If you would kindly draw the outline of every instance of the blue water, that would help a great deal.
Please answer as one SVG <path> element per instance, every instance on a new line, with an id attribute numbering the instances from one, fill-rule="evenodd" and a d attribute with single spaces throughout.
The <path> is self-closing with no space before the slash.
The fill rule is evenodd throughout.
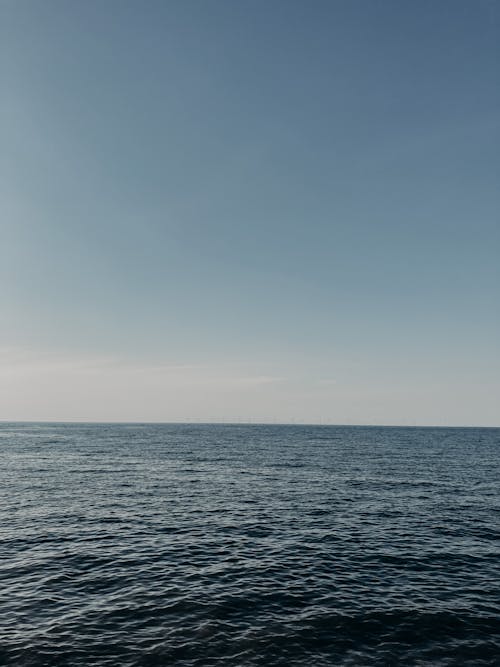
<path id="1" fill-rule="evenodd" d="M 215 425 L 75 425 L 0 424 L 0 664 L 26 666 L 263 666 L 323 666 L 500 665 L 500 429 L 464 429 Z"/>

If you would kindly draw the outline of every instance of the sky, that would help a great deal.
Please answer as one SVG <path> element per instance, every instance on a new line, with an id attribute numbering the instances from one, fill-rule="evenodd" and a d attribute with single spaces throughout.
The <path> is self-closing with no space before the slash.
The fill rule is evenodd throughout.
<path id="1" fill-rule="evenodd" d="M 496 0 L 300 0 L 43 0 L 0 0 L 1 121 L 0 272 L 0 420 L 127 421 L 237 421 L 429 425 L 500 425 L 500 88 L 500 2 Z"/>

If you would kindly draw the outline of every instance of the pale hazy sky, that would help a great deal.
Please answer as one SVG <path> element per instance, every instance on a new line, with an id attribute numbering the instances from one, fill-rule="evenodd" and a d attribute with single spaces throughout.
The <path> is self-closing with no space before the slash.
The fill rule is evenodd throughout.
<path id="1" fill-rule="evenodd" d="M 499 85 L 500 3 L 496 0 L 177 0 L 0 1 L 1 54 L 0 420 L 129 420 L 242 419 L 347 423 L 500 425 L 500 318 Z"/>

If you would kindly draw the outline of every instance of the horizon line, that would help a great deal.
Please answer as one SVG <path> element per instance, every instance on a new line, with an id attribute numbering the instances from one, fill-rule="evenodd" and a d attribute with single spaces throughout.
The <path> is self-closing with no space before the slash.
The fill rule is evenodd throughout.
<path id="1" fill-rule="evenodd" d="M 135 420 L 129 421 L 113 420 L 21 420 L 0 419 L 0 424 L 54 424 L 77 425 L 188 425 L 241 426 L 286 426 L 337 427 L 342 428 L 346 427 L 353 428 L 357 427 L 362 428 L 441 428 L 445 429 L 460 428 L 500 429 L 500 425 L 458 425 L 414 424 L 381 424 L 359 423 L 312 422 L 292 421 L 286 422 L 276 421 L 240 420 L 242 421 L 220 420 L 209 421 L 195 419 L 184 421 L 147 421 Z"/>

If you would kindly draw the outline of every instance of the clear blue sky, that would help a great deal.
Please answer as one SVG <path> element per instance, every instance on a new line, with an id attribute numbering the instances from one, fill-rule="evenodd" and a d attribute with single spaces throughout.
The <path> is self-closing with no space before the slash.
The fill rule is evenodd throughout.
<path id="1" fill-rule="evenodd" d="M 499 85 L 500 3 L 495 0 L 314 0 L 53 1 L 1 0 L 2 139 L 0 281 L 0 419 L 182 420 L 186 417 L 351 423 L 455 424 L 500 424 L 500 326 Z"/>

